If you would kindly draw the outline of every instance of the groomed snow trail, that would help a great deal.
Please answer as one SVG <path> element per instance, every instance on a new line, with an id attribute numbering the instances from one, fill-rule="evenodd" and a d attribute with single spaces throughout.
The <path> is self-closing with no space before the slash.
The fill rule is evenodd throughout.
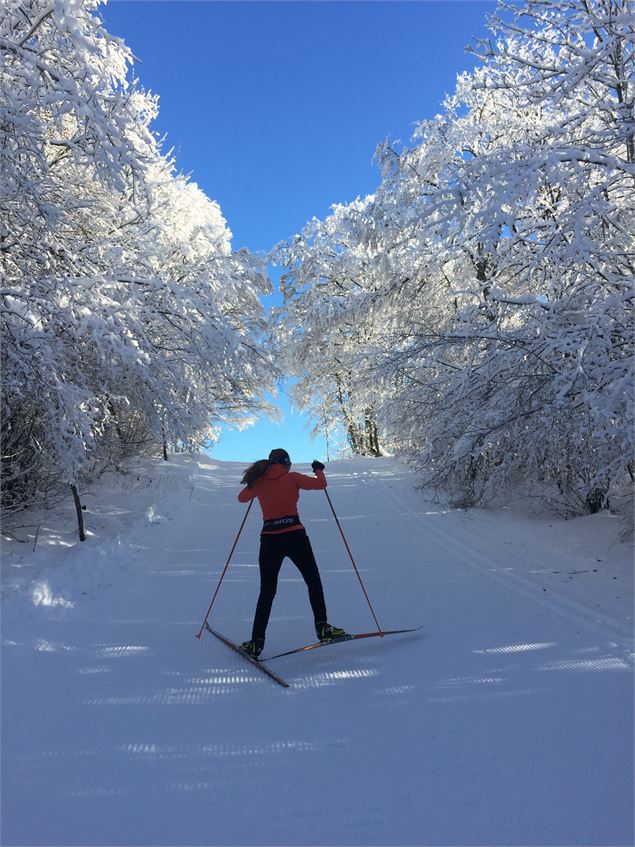
<path id="1" fill-rule="evenodd" d="M 420 845 L 618 845 L 633 844 L 632 621 L 543 589 L 514 569 L 516 559 L 581 571 L 579 556 L 528 537 L 493 514 L 444 511 L 415 489 L 416 478 L 395 460 L 355 460 L 327 465 L 328 489 L 382 627 L 424 626 L 423 634 L 357 641 L 277 660 L 271 666 L 292 685 L 283 689 L 206 633 L 194 639 L 245 509 L 235 500 L 243 465 L 203 458 L 153 464 L 152 480 L 88 500 L 92 537 L 83 546 L 51 535 L 49 549 L 23 550 L 9 561 L 3 630 L 3 844 L 40 845 Z M 372 630 L 372 619 L 322 491 L 301 493 L 300 510 L 320 565 L 331 622 L 355 632 Z M 248 637 L 258 589 L 257 551 L 260 513 L 254 506 L 212 614 L 213 625 L 235 641 Z M 284 562 L 265 649 L 267 655 L 314 640 L 309 605 L 299 572 Z M 53 555 L 29 594 L 23 572 L 36 572 L 40 556 Z"/>

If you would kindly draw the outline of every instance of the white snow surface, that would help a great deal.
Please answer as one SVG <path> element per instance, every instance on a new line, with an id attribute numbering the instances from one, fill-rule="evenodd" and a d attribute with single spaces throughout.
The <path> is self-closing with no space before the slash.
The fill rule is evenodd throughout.
<path id="1" fill-rule="evenodd" d="M 224 463 L 201 455 L 146 463 L 127 475 L 105 478 L 83 495 L 90 538 L 78 543 L 71 499 L 46 513 L 30 514 L 3 549 L 2 843 L 6 845 L 513 845 L 633 845 L 632 545 L 617 540 L 621 522 L 607 513 L 568 521 L 527 516 L 510 509 L 451 511 L 417 489 L 415 474 L 394 459 L 354 459 L 327 465 L 328 490 L 383 629 L 424 625 L 421 633 L 344 643 L 272 661 L 271 667 L 291 684 L 284 689 L 206 632 L 195 638 L 246 508 L 235 500 L 244 464 Z M 302 492 L 300 510 L 320 566 L 331 622 L 353 632 L 373 630 L 372 618 L 323 492 Z M 210 617 L 216 628 L 236 642 L 249 637 L 258 588 L 259 509 L 253 507 Z M 284 562 L 264 656 L 310 642 L 315 639 L 306 589 L 293 564 Z"/>

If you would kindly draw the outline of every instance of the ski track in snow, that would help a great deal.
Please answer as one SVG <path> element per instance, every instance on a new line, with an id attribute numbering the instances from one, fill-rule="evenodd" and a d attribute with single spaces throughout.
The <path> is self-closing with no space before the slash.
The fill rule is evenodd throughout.
<path id="1" fill-rule="evenodd" d="M 632 656 L 631 626 L 626 622 L 585 606 L 562 594 L 553 599 L 542 596 L 536 590 L 536 584 L 504 564 L 510 559 L 510 550 L 500 553 L 500 539 L 490 537 L 485 540 L 489 549 L 486 555 L 479 549 L 476 543 L 479 539 L 472 536 L 469 543 L 465 542 L 466 530 L 452 521 L 452 528 L 431 522 L 424 523 L 407 517 L 412 505 L 405 496 L 400 496 L 382 480 L 379 487 L 383 496 L 398 509 L 402 510 L 402 517 L 409 531 L 417 533 L 427 541 L 432 541 L 440 546 L 446 553 L 450 552 L 468 568 L 475 569 L 543 605 L 546 609 L 561 615 L 568 615 L 571 620 L 584 624 L 600 634 L 605 634 L 607 630 L 614 630 L 616 635 L 624 641 L 626 656 Z M 546 554 L 552 563 L 560 561 L 562 568 L 576 564 L 550 549 Z M 509 538 L 520 539 L 520 534 L 508 528 L 505 534 L 505 543 L 510 543 Z"/>
<path id="2" fill-rule="evenodd" d="M 553 545 L 566 526 L 540 532 L 541 523 L 509 519 L 494 510 L 462 512 L 445 509 L 415 489 L 416 477 L 394 459 L 335 461 L 327 467 L 330 495 L 382 627 L 424 626 L 423 634 L 350 642 L 272 661 L 272 668 L 292 685 L 285 690 L 207 633 L 196 635 L 245 509 L 235 499 L 243 466 L 201 456 L 194 463 L 180 456 L 87 495 L 90 538 L 84 545 L 74 543 L 71 509 L 32 518 L 42 525 L 37 544 L 7 544 L 3 558 L 3 844 L 448 845 L 633 844 L 632 599 L 612 602 L 606 589 L 600 605 L 587 600 L 618 566 L 613 561 L 591 568 L 592 554 L 581 563 L 574 542 Z M 299 508 L 320 565 L 331 622 L 353 631 L 372 630 L 372 618 L 322 492 L 303 492 Z M 260 514 L 254 506 L 212 613 L 212 624 L 235 642 L 248 637 L 258 588 L 257 552 Z M 299 574 L 288 560 L 282 569 L 265 651 L 271 653 L 314 641 L 306 590 Z M 622 544 L 610 554 L 625 560 Z"/>

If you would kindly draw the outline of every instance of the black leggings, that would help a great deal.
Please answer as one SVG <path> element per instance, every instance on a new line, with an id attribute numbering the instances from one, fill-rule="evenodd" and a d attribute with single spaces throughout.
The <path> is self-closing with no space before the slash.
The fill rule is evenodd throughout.
<path id="1" fill-rule="evenodd" d="M 262 535 L 259 559 L 261 585 L 253 624 L 252 639 L 264 639 L 273 601 L 276 593 L 278 576 L 284 558 L 289 557 L 299 570 L 307 586 L 315 622 L 326 621 L 327 617 L 323 590 L 320 576 L 308 536 L 304 530 L 295 530 L 275 535 Z"/>

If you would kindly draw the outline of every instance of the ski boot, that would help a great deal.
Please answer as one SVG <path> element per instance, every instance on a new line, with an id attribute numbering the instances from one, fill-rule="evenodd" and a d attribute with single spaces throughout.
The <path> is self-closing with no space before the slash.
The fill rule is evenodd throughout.
<path id="1" fill-rule="evenodd" d="M 242 643 L 238 646 L 253 659 L 258 659 L 264 647 L 264 639 L 256 638 Z"/>
<path id="2" fill-rule="evenodd" d="M 324 641 L 340 637 L 347 635 L 344 629 L 333 626 L 326 622 L 316 622 L 315 627 L 317 636 L 320 641 Z"/>

